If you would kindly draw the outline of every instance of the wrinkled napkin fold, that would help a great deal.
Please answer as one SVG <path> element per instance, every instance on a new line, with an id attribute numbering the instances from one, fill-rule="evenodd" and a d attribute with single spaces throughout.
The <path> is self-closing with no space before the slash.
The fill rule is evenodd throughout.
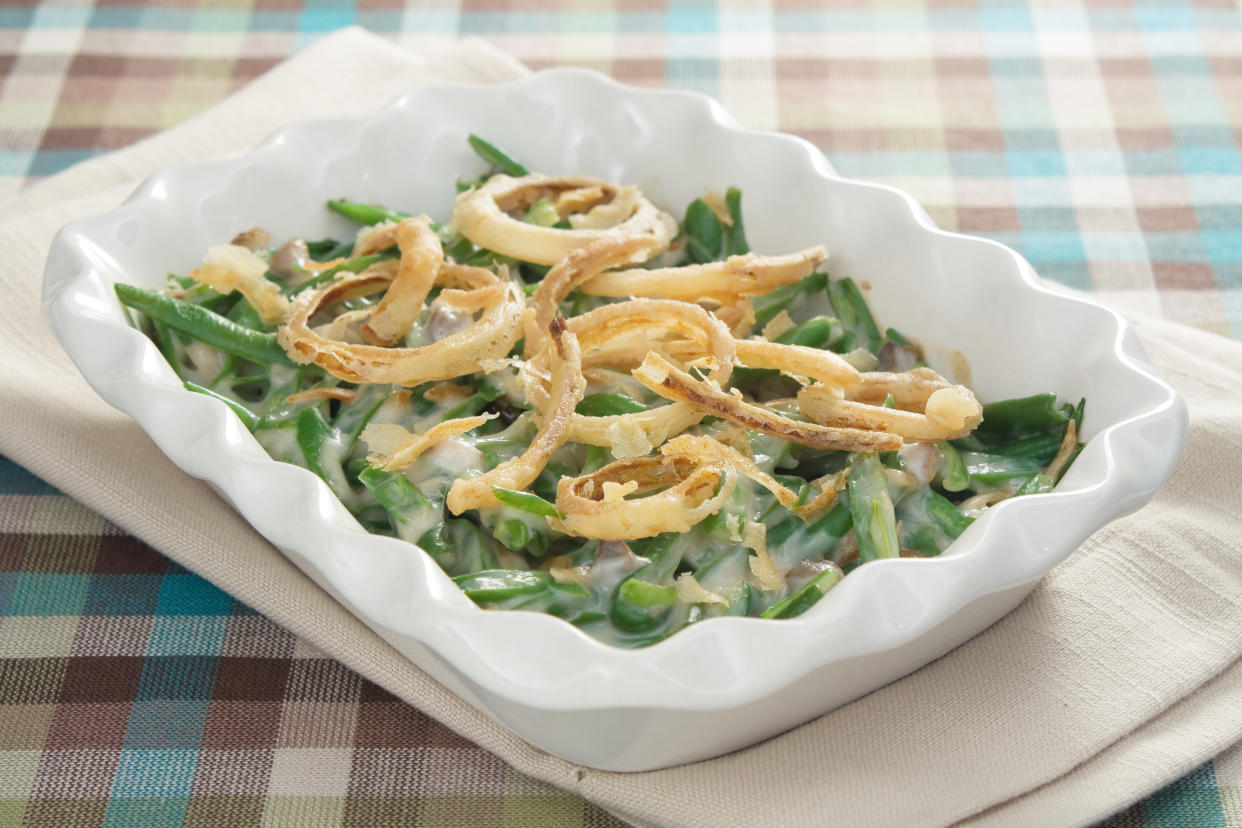
<path id="1" fill-rule="evenodd" d="M 1242 344 L 1156 319 L 1136 319 L 1137 329 L 1160 373 L 1177 387 L 1190 406 L 1191 426 L 1185 456 L 1168 484 L 1148 507 L 1101 530 L 1050 574 L 1016 611 L 975 639 L 912 675 L 789 733 L 722 758 L 660 771 L 620 775 L 581 768 L 534 749 L 436 684 L 327 596 L 200 482 L 174 467 L 128 417 L 108 407 L 86 385 L 42 322 L 38 290 L 51 236 L 67 221 L 114 207 L 145 175 L 168 164 L 243 151 L 291 120 L 365 114 L 415 84 L 440 81 L 495 82 L 524 74 L 523 66 L 479 41 L 463 41 L 415 56 L 355 28 L 326 37 L 210 111 L 126 150 L 84 163 L 31 189 L 0 209 L 0 279 L 7 302 L 6 334 L 0 342 L 0 451 L 68 494 L 529 775 L 575 792 L 634 822 L 656 824 L 939 824 L 962 821 L 980 824 L 1085 824 L 1155 791 L 1242 738 L 1242 505 Z"/>

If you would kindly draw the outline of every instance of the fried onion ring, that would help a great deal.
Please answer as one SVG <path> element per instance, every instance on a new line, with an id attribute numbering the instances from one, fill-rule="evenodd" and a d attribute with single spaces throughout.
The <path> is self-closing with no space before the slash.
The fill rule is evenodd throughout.
<path id="1" fill-rule="evenodd" d="M 476 245 L 518 259 L 544 265 L 555 265 L 574 250 L 602 239 L 651 238 L 661 250 L 668 245 L 671 235 L 670 224 L 676 224 L 635 190 L 586 176 L 553 176 L 534 174 L 516 178 L 501 174 L 492 177 L 482 186 L 458 195 L 453 214 L 453 223 L 458 231 Z M 603 201 L 585 216 L 601 211 L 601 215 L 578 222 L 585 225 L 601 224 L 604 217 L 617 222 L 609 227 L 584 226 L 572 229 L 561 229 L 526 223 L 512 217 L 507 212 L 533 204 L 543 197 L 557 203 L 562 193 L 571 192 L 566 205 L 580 210 L 597 189 Z M 633 205 L 627 215 L 609 215 L 612 202 Z"/>
<path id="2" fill-rule="evenodd" d="M 571 535 L 608 540 L 625 540 L 649 537 L 666 532 L 684 532 L 722 508 L 736 485 L 738 473 L 731 467 L 715 462 L 700 464 L 686 458 L 650 456 L 613 462 L 590 474 L 573 478 L 565 477 L 558 482 L 556 505 L 566 517 L 562 519 L 552 517 L 547 520 L 552 529 Z M 603 499 L 603 483 L 638 482 L 637 492 L 668 486 L 657 494 L 633 499 Z"/>
<path id="3" fill-rule="evenodd" d="M 446 265 L 440 269 L 436 282 L 465 283 L 488 293 L 479 318 L 467 329 L 428 345 L 416 348 L 387 348 L 371 345 L 352 344 L 325 337 L 310 328 L 309 320 L 321 310 L 348 298 L 376 293 L 387 288 L 392 279 L 391 270 L 370 269 L 332 282 L 322 288 L 301 293 L 293 304 L 288 320 L 277 331 L 278 340 L 292 360 L 300 364 L 315 363 L 336 377 L 352 382 L 389 383 L 408 386 L 470 374 L 478 370 L 481 360 L 504 358 L 521 335 L 521 318 L 525 305 L 523 293 L 515 283 L 483 269 Z"/>

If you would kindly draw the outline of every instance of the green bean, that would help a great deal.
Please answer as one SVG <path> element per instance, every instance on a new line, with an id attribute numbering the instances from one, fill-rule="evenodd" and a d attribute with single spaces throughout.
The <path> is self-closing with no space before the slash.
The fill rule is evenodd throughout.
<path id="1" fill-rule="evenodd" d="M 531 537 L 530 529 L 523 520 L 512 518 L 506 518 L 499 521 L 493 529 L 493 536 L 498 542 L 512 550 L 519 551 L 525 548 Z"/>
<path id="2" fill-rule="evenodd" d="M 851 471 L 848 481 L 848 489 L 851 512 L 859 546 L 859 559 L 862 564 L 878 559 L 899 557 L 900 552 L 896 530 L 893 504 L 888 489 L 887 474 L 875 453 L 855 454 L 851 460 Z"/>
<path id="3" fill-rule="evenodd" d="M 417 542 L 417 527 L 425 523 L 432 506 L 422 492 L 400 472 L 391 472 L 368 466 L 357 475 L 359 480 L 385 510 L 400 538 L 412 542 Z"/>
<path id="4" fill-rule="evenodd" d="M 497 500 L 506 505 L 533 515 L 544 517 L 555 517 L 565 519 L 565 514 L 552 503 L 530 492 L 513 490 L 493 485 L 492 491 Z"/>
<path id="5" fill-rule="evenodd" d="M 183 386 L 188 390 L 214 398 L 226 404 L 239 418 L 248 431 L 253 433 L 259 424 L 259 417 L 240 403 L 212 390 L 189 381 L 184 381 Z"/>
<path id="6" fill-rule="evenodd" d="M 969 487 L 969 475 L 961 456 L 953 445 L 947 442 L 941 441 L 935 443 L 940 459 L 935 481 L 939 485 L 946 491 L 953 492 L 963 491 Z"/>
<path id="7" fill-rule="evenodd" d="M 512 177 L 521 177 L 529 174 L 528 169 L 519 162 L 515 160 L 506 152 L 489 142 L 471 133 L 467 139 L 469 144 L 479 157 L 496 170 Z"/>
<path id="8" fill-rule="evenodd" d="M 1037 473 L 1028 478 L 1015 492 L 1015 496 L 1019 496 L 1049 492 L 1054 488 L 1054 482 L 1051 477 L 1043 473 Z"/>
<path id="9" fill-rule="evenodd" d="M 731 219 L 731 224 L 725 227 L 725 235 L 724 252 L 726 256 L 741 255 L 751 252 L 746 238 L 741 208 L 741 191 L 735 187 L 730 187 L 726 192 L 726 207 Z"/>
<path id="10" fill-rule="evenodd" d="M 266 364 L 294 365 L 273 335 L 249 330 L 205 308 L 152 291 L 118 283 L 114 286 L 118 298 L 126 305 L 192 338 L 254 362 Z"/>
<path id="11" fill-rule="evenodd" d="M 1039 464 L 1027 459 L 983 452 L 962 452 L 961 455 L 970 476 L 972 486 L 979 488 L 992 488 L 1016 479 L 1024 479 L 1042 470 Z"/>
<path id="12" fill-rule="evenodd" d="M 347 405 L 342 406 L 332 425 L 340 432 L 345 453 L 351 452 L 362 432 L 377 412 L 392 394 L 393 385 L 368 385 L 361 386 L 353 400 Z"/>
<path id="13" fill-rule="evenodd" d="M 654 537 L 645 550 L 649 562 L 622 581 L 614 594 L 608 617 L 618 629 L 631 633 L 650 632 L 662 623 L 667 612 L 676 602 L 676 588 L 662 583 L 670 579 L 680 559 L 678 536 L 675 532 Z"/>
<path id="14" fill-rule="evenodd" d="M 974 519 L 964 514 L 949 500 L 934 492 L 928 492 L 925 505 L 928 514 L 950 540 L 954 540 L 972 523 Z"/>
<path id="15" fill-rule="evenodd" d="M 1063 433 L 1050 432 L 1030 436 L 999 445 L 985 447 L 989 453 L 1030 460 L 1042 466 L 1050 463 L 1059 450 L 1063 439 Z"/>
<path id="16" fill-rule="evenodd" d="M 803 613 L 822 598 L 843 576 L 841 568 L 834 564 L 830 564 L 798 589 L 763 612 L 761 617 L 767 619 L 775 618 L 780 619 L 793 618 Z"/>
<path id="17" fill-rule="evenodd" d="M 756 319 L 754 327 L 761 330 L 769 321 L 783 310 L 787 310 L 798 299 L 823 291 L 829 280 L 825 273 L 814 273 L 795 284 L 783 286 L 751 299 Z"/>
<path id="18" fill-rule="evenodd" d="M 854 334 L 860 346 L 876 354 L 882 344 L 882 338 L 864 297 L 855 282 L 850 277 L 829 281 L 827 288 L 830 300 L 837 316 L 847 331 Z"/>
<path id="19" fill-rule="evenodd" d="M 497 568 L 498 563 L 494 541 L 472 522 L 465 519 L 447 518 L 419 538 L 418 545 L 432 555 L 444 571 L 451 575 L 457 575 Z"/>
<path id="20" fill-rule="evenodd" d="M 390 210 L 382 206 L 355 202 L 344 199 L 326 201 L 328 208 L 350 221 L 363 225 L 375 225 L 386 221 L 399 222 L 411 216 L 406 213 Z"/>
<path id="21" fill-rule="evenodd" d="M 311 407 L 302 410 L 296 421 L 296 436 L 308 468 L 326 482 L 333 493 L 347 503 L 353 498 L 344 477 L 343 470 L 339 466 L 340 457 L 326 450 L 331 443 L 339 446 L 339 433 L 329 425 L 316 408 Z"/>
<path id="22" fill-rule="evenodd" d="M 1003 443 L 1034 433 L 1063 428 L 1070 418 L 1056 406 L 1056 395 L 1050 392 L 1026 397 L 1010 399 L 983 405 L 983 421 L 977 429 L 977 434 L 982 440 Z"/>
<path id="23" fill-rule="evenodd" d="M 821 315 L 812 318 L 788 330 L 776 337 L 776 342 L 783 344 L 798 345 L 820 349 L 827 349 L 838 342 L 843 338 L 845 331 L 840 322 L 834 318 Z"/>
<path id="24" fill-rule="evenodd" d="M 225 316 L 231 321 L 249 330 L 261 331 L 264 327 L 258 312 L 245 298 L 235 303 Z"/>
<path id="25" fill-rule="evenodd" d="M 319 260 L 329 260 L 334 257 L 326 255 L 343 244 L 335 239 L 326 238 L 318 241 L 304 240 L 308 253 L 313 257 Z"/>
<path id="26" fill-rule="evenodd" d="M 704 263 L 719 259 L 723 248 L 724 238 L 723 225 L 714 211 L 701 199 L 696 199 L 687 208 L 683 224 L 686 251 L 692 261 L 698 263 Z"/>
<path id="27" fill-rule="evenodd" d="M 789 563 L 829 556 L 852 526 L 852 516 L 847 497 L 842 497 L 823 515 L 810 524 L 806 524 L 800 519 L 792 517 L 771 527 L 766 535 L 769 552 L 779 555 Z"/>
<path id="28" fill-rule="evenodd" d="M 544 589 L 522 594 L 506 603 L 504 609 L 545 612 L 564 619 L 575 625 L 604 618 L 602 614 L 591 607 L 593 592 L 578 584 L 549 581 Z"/>
<path id="29" fill-rule="evenodd" d="M 617 415 L 641 412 L 648 410 L 648 406 L 627 395 L 619 393 L 598 393 L 585 396 L 578 404 L 575 409 L 576 413 L 588 416 L 602 416 Z"/>
<path id="30" fill-rule="evenodd" d="M 526 594 L 537 592 L 546 589 L 552 577 L 548 572 L 537 570 L 490 569 L 461 575 L 452 579 L 475 603 L 491 603 Z"/>

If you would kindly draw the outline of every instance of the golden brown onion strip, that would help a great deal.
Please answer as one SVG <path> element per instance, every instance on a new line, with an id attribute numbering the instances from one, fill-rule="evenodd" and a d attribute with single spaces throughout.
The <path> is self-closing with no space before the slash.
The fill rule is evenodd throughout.
<path id="1" fill-rule="evenodd" d="M 458 196 L 453 214 L 453 223 L 458 231 L 476 245 L 518 259 L 545 265 L 555 265 L 572 251 L 602 239 L 651 238 L 661 250 L 668 245 L 672 220 L 635 191 L 602 180 L 584 176 L 554 176 L 533 174 L 517 178 L 497 174 L 480 187 L 464 192 Z M 526 208 L 543 197 L 557 203 L 561 194 L 571 192 L 565 206 L 580 209 L 586 206 L 596 190 L 611 202 L 633 205 L 626 215 L 608 216 L 617 222 L 611 226 L 561 229 L 526 223 L 512 217 L 507 211 Z M 609 203 L 601 203 L 592 210 L 609 215 Z M 583 224 L 603 223 L 587 219 Z"/>
<path id="2" fill-rule="evenodd" d="M 588 295 L 623 298 L 635 296 L 656 297 L 694 301 L 707 297 L 726 297 L 763 294 L 781 286 L 798 282 L 810 275 L 828 256 L 824 246 L 815 246 L 795 253 L 779 256 L 764 256 L 751 253 L 733 256 L 723 261 L 667 268 L 626 270 L 601 274 L 582 286 L 582 292 Z"/>
<path id="3" fill-rule="evenodd" d="M 667 300 L 642 299 L 602 306 L 567 321 L 569 328 L 577 334 L 584 351 L 584 364 L 592 365 L 600 354 L 607 354 L 620 367 L 629 370 L 643 359 L 650 349 L 656 331 L 663 330 L 686 338 L 697 353 L 710 355 L 715 362 L 708 374 L 708 379 L 721 383 L 728 382 L 734 363 L 734 340 L 719 318 L 695 305 Z M 614 448 L 626 434 L 640 428 L 647 444 L 642 454 L 702 420 L 706 413 L 686 403 L 674 403 L 645 411 L 621 415 L 599 416 L 574 415 L 571 436 L 574 441 Z M 604 346 L 620 341 L 623 347 L 620 353 L 603 350 Z M 528 392 L 538 396 L 541 389 L 531 387 Z M 626 342 L 631 333 L 638 337 Z"/>
<path id="4" fill-rule="evenodd" d="M 933 413 L 920 413 L 837 398 L 832 389 L 821 386 L 811 386 L 800 390 L 797 398 L 801 412 L 815 422 L 829 427 L 871 429 L 892 433 L 910 441 L 936 441 L 956 439 L 968 435 L 982 421 L 982 408 L 969 390 L 961 386 L 938 389 L 928 400 L 927 404 Z M 943 414 L 938 413 L 938 394 L 943 401 Z"/>
<path id="5" fill-rule="evenodd" d="M 565 328 L 563 320 L 556 318 L 550 328 L 551 381 L 549 398 L 556 403 L 551 409 L 541 408 L 539 428 L 525 452 L 474 478 L 456 480 L 450 489 L 446 499 L 447 508 L 455 515 L 470 509 L 500 505 L 492 490 L 494 486 L 512 489 L 524 489 L 536 479 L 553 453 L 565 442 L 575 407 L 581 401 L 585 388 L 581 367 L 581 355 L 576 336 Z"/>
<path id="6" fill-rule="evenodd" d="M 348 298 L 375 293 L 385 289 L 392 279 L 391 269 L 372 269 L 337 280 L 318 290 L 302 292 L 294 302 L 287 322 L 278 329 L 278 340 L 292 360 L 300 364 L 315 363 L 338 378 L 357 383 L 389 383 L 408 386 L 475 373 L 483 360 L 504 358 L 521 335 L 521 318 L 525 305 L 523 293 L 516 284 L 480 268 L 470 268 L 473 283 L 485 285 L 475 289 L 488 292 L 479 317 L 469 328 L 428 345 L 416 348 L 388 348 L 348 343 L 322 336 L 310 327 L 309 320 L 322 310 Z M 440 273 L 450 281 L 463 279 L 459 266 L 453 269 L 441 268 Z"/>
<path id="7" fill-rule="evenodd" d="M 396 228 L 395 235 L 400 255 L 397 275 L 366 322 L 360 328 L 361 335 L 373 345 L 391 346 L 401 339 L 418 319 L 427 296 L 434 284 L 443 259 L 443 251 L 438 236 L 430 227 L 430 220 L 425 216 L 404 219 Z"/>
<path id="8" fill-rule="evenodd" d="M 729 420 L 750 429 L 815 448 L 850 451 L 891 451 L 900 449 L 903 440 L 894 434 L 851 428 L 832 427 L 795 421 L 759 406 L 748 403 L 724 391 L 718 385 L 698 380 L 674 366 L 657 354 L 650 352 L 641 366 L 633 372 L 634 376 L 654 393 L 671 400 L 687 402 L 706 412 Z"/>
<path id="9" fill-rule="evenodd" d="M 636 236 L 625 238 L 604 238 L 572 251 L 557 263 L 544 277 L 530 300 L 530 310 L 526 317 L 524 351 L 528 359 L 538 354 L 546 344 L 548 327 L 558 312 L 559 305 L 577 285 L 610 267 L 642 260 L 655 252 L 659 247 L 658 242 L 650 237 Z"/>

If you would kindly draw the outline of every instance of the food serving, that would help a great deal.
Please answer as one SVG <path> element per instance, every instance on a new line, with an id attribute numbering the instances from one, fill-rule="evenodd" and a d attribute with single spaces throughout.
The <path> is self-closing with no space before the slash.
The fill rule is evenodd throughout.
<path id="1" fill-rule="evenodd" d="M 857 283 L 820 272 L 829 255 L 821 246 L 760 256 L 748 248 L 738 190 L 692 201 L 679 223 L 635 188 L 584 176 L 534 175 L 497 148 L 472 136 L 471 143 L 493 170 L 464 184 L 446 223 L 381 207 L 334 200 L 327 206 L 360 225 L 354 240 L 272 240 L 257 227 L 207 251 L 200 266 L 157 293 L 119 284 L 116 290 L 190 389 L 226 402 L 272 456 L 318 473 L 365 528 L 419 544 L 481 607 L 548 611 L 609 644 L 648 645 L 703 619 L 727 614 L 789 619 L 805 611 L 852 569 L 880 558 L 939 555 L 980 512 L 1009 497 L 1050 490 L 1077 454 L 1084 404 L 1060 405 L 1051 393 L 981 405 L 971 391 L 927 367 L 921 349 L 895 330 L 880 331 Z"/>

